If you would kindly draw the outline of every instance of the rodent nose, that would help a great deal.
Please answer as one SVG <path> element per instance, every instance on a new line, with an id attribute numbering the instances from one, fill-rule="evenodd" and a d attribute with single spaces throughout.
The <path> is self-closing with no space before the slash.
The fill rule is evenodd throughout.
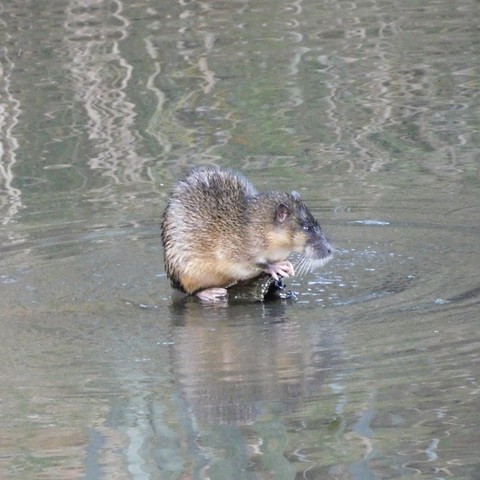
<path id="1" fill-rule="evenodd" d="M 328 255 L 332 255 L 335 251 L 335 249 L 329 242 L 325 242 L 325 248 Z"/>

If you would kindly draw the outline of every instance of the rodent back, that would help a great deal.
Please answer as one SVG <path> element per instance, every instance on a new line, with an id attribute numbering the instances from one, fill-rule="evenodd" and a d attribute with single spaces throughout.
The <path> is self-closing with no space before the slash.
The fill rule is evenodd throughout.
<path id="1" fill-rule="evenodd" d="M 251 198 L 256 195 L 256 189 L 242 176 L 226 170 L 220 170 L 216 168 L 200 168 L 194 170 L 184 179 L 178 182 L 171 194 L 164 221 L 164 230 L 169 231 L 175 235 L 177 245 L 193 242 L 197 249 L 203 246 L 210 251 L 218 242 L 222 243 L 239 240 L 245 228 L 247 205 Z"/>

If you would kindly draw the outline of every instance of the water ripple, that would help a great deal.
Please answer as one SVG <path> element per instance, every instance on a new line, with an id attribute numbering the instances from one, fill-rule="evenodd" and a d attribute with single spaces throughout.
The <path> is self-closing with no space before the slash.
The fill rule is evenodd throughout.
<path id="1" fill-rule="evenodd" d="M 122 53 L 118 45 L 128 37 L 130 22 L 123 14 L 123 4 L 118 1 L 105 1 L 100 4 L 96 1 L 78 3 L 72 0 L 67 10 L 65 26 L 67 33 L 66 40 L 70 55 L 70 61 L 65 67 L 70 73 L 77 100 L 84 108 L 88 117 L 87 134 L 97 153 L 87 162 L 92 170 L 97 170 L 117 184 L 141 182 L 148 176 L 147 161 L 136 153 L 137 145 L 141 142 L 135 127 L 137 113 L 135 104 L 128 100 L 127 90 L 131 85 L 133 67 L 129 61 Z"/>
<path id="2" fill-rule="evenodd" d="M 0 66 L 0 130 L 3 134 L 0 138 L 0 201 L 1 223 L 4 225 L 9 224 L 23 206 L 21 190 L 13 186 L 14 175 L 13 171 L 17 161 L 16 153 L 19 147 L 19 143 L 14 131 L 19 122 L 19 119 L 22 113 L 20 101 L 15 96 L 13 92 L 12 81 L 12 73 L 15 68 L 15 64 L 12 58 L 11 52 L 7 46 L 12 37 L 6 32 L 8 31 L 6 22 L 2 18 L 2 10 L 0 10 L 0 23 L 5 29 L 5 37 L 2 49 L 3 57 Z M 0 4 L 0 9 L 4 8 Z"/>

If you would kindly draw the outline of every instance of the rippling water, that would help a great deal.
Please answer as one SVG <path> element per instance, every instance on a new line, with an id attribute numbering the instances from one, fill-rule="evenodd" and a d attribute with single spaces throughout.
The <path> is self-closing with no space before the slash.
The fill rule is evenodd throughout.
<path id="1" fill-rule="evenodd" d="M 0 348 L 0 478 L 172 479 L 177 478 L 248 479 L 390 479 L 404 476 L 419 479 L 479 479 L 480 343 L 478 324 L 480 295 L 479 68 L 478 2 L 437 0 L 418 2 L 338 1 L 124 2 L 117 0 L 50 1 L 46 2 L 0 2 Z M 173 294 L 163 270 L 158 223 L 173 181 L 195 164 L 212 163 L 241 170 L 260 189 L 299 190 L 338 252 L 322 270 L 288 281 L 296 301 L 208 307 Z"/>

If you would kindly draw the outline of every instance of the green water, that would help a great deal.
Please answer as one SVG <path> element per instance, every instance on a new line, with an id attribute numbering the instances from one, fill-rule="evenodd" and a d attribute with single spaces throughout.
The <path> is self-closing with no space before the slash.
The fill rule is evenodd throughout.
<path id="1" fill-rule="evenodd" d="M 479 477 L 480 339 L 478 332 L 480 289 L 479 66 L 478 2 L 438 0 L 393 2 L 295 1 L 66 1 L 0 3 L 0 477 L 7 479 L 347 479 L 362 480 L 399 478 L 472 480 Z M 194 165 L 206 162 L 241 170 L 259 189 L 299 190 L 336 248 L 336 257 L 321 270 L 287 281 L 297 301 L 208 307 L 173 294 L 163 270 L 159 223 L 172 183 Z"/>

